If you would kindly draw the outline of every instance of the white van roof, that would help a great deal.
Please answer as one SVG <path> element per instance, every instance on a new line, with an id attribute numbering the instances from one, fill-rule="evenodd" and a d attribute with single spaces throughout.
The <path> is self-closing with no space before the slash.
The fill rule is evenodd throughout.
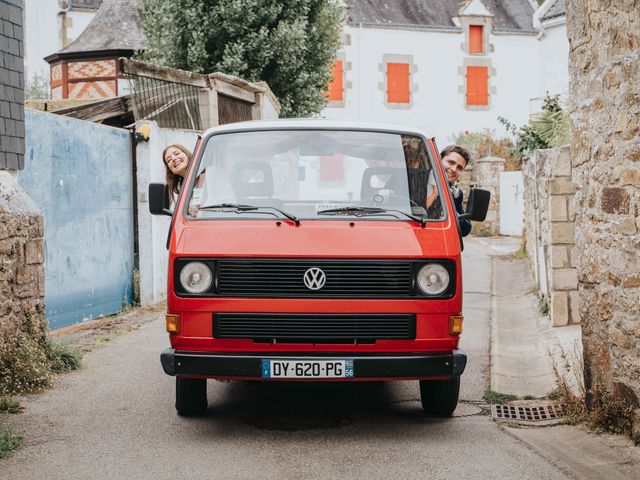
<path id="1" fill-rule="evenodd" d="M 327 129 L 336 130 L 351 130 L 382 131 L 396 133 L 407 133 L 427 136 L 426 132 L 417 128 L 403 125 L 355 121 L 333 120 L 310 118 L 312 119 L 294 119 L 260 120 L 231 123 L 210 128 L 205 131 L 203 136 L 208 136 L 212 134 L 234 132 L 265 130 Z"/>

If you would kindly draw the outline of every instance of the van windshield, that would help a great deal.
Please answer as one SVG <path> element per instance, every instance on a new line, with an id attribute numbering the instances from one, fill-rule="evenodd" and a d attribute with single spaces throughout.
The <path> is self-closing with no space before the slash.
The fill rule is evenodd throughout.
<path id="1" fill-rule="evenodd" d="M 188 196 L 188 218 L 272 218 L 321 219 L 350 218 L 368 216 L 386 220 L 408 221 L 410 215 L 421 220 L 443 218 L 443 208 L 427 207 L 427 196 L 440 187 L 433 174 L 432 164 L 424 140 L 416 136 L 377 132 L 318 130 L 272 130 L 231 133 L 212 136 L 208 141 L 198 168 L 198 174 Z"/>

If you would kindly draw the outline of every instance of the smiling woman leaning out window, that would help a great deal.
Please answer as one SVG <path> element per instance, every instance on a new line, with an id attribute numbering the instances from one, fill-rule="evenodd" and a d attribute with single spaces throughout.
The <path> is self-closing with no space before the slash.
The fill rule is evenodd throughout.
<path id="1" fill-rule="evenodd" d="M 172 205 L 181 191 L 185 176 L 190 162 L 192 158 L 192 153 L 185 147 L 179 144 L 173 144 L 168 146 L 163 150 L 162 155 L 163 162 L 166 170 L 166 182 L 169 188 L 169 200 Z M 201 192 L 201 188 L 204 178 L 204 171 L 198 177 L 194 196 Z"/>
<path id="2" fill-rule="evenodd" d="M 163 162 L 166 170 L 166 182 L 169 187 L 170 204 L 173 204 L 175 198 L 180 192 L 189 163 L 192 157 L 192 153 L 185 147 L 179 144 L 173 144 L 168 146 L 163 150 L 162 155 Z"/>

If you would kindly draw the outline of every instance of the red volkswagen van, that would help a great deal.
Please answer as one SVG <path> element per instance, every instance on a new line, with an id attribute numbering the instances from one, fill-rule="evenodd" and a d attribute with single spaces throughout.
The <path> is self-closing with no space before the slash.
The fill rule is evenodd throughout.
<path id="1" fill-rule="evenodd" d="M 168 242 L 169 254 L 166 326 L 172 346 L 160 354 L 165 373 L 176 377 L 176 408 L 180 415 L 195 415 L 207 409 L 206 379 L 278 381 L 342 381 L 419 380 L 423 408 L 430 414 L 449 416 L 455 410 L 467 355 L 458 348 L 462 325 L 461 239 L 457 216 L 434 141 L 419 130 L 395 126 L 318 120 L 284 120 L 228 124 L 207 130 L 199 140 L 183 188 L 173 211 L 168 210 L 166 185 L 150 184 L 150 213 L 173 215 Z M 472 190 L 464 217 L 483 221 L 488 205 L 488 191 Z M 426 197 L 436 188 L 441 200 L 426 208 Z"/>

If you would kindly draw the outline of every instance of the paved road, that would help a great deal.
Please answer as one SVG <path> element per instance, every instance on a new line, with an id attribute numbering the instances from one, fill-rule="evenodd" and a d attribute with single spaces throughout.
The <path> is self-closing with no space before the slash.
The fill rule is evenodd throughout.
<path id="1" fill-rule="evenodd" d="M 468 241 L 465 256 L 464 276 L 466 328 L 463 345 L 470 357 L 468 369 L 463 378 L 462 400 L 455 419 L 433 419 L 421 415 L 417 382 L 357 384 L 254 384 L 250 382 L 208 383 L 209 411 L 203 418 L 184 419 L 174 414 L 174 379 L 163 374 L 157 356 L 167 342 L 160 319 L 85 356 L 85 369 L 62 377 L 57 388 L 23 400 L 27 410 L 16 418 L 16 426 L 27 438 L 27 443 L 8 459 L 0 460 L 0 478 L 15 479 L 244 479 L 344 479 L 357 478 L 380 479 L 398 478 L 407 479 L 562 479 L 568 476 L 496 426 L 488 416 L 474 415 L 488 380 L 491 261 Z"/>

